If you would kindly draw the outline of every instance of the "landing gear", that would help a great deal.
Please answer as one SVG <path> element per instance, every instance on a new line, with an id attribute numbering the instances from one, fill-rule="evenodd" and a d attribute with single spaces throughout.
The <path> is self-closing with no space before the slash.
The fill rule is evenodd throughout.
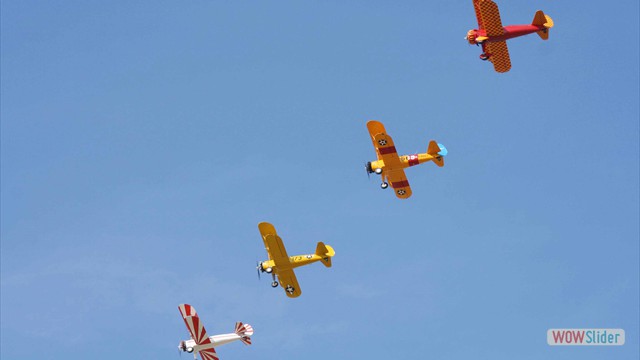
<path id="1" fill-rule="evenodd" d="M 386 182 L 382 182 L 380 186 L 381 186 L 382 189 L 385 189 L 390 185 Z"/>
<path id="2" fill-rule="evenodd" d="M 278 287 L 279 283 L 277 281 L 273 281 L 271 284 L 272 287 L 274 288 Z"/>
<path id="3" fill-rule="evenodd" d="M 489 55 L 485 53 L 483 53 L 479 55 L 479 58 L 484 61 L 487 61 L 489 59 Z"/>

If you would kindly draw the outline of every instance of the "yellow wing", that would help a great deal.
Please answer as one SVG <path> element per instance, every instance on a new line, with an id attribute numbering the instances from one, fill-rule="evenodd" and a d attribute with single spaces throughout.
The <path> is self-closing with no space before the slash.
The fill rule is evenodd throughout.
<path id="1" fill-rule="evenodd" d="M 378 160 L 382 159 L 378 150 L 378 145 L 375 140 L 375 136 L 378 134 L 386 134 L 386 129 L 385 129 L 383 124 L 377 121 L 373 120 L 367 122 L 367 126 L 372 142 L 377 154 Z"/>
<path id="2" fill-rule="evenodd" d="M 376 121 L 369 121 L 367 125 L 372 141 L 373 145 L 376 150 L 378 160 L 383 160 L 385 167 L 389 169 L 396 167 L 401 167 L 401 162 L 399 158 L 392 138 L 387 134 L 383 124 Z"/>
<path id="3" fill-rule="evenodd" d="M 506 41 L 502 41 L 498 42 L 492 42 L 484 44 L 486 52 L 490 55 L 489 59 L 493 64 L 495 71 L 501 73 L 507 72 L 510 70 L 511 66 L 510 58 Z"/>
<path id="4" fill-rule="evenodd" d="M 278 270 L 277 273 L 280 284 L 283 288 L 285 292 L 288 297 L 293 298 L 297 297 L 301 295 L 301 291 L 296 277 L 292 269 L 287 269 L 285 270 Z"/>
<path id="5" fill-rule="evenodd" d="M 267 222 L 262 222 L 258 224 L 259 230 L 262 236 L 264 244 L 268 254 L 269 258 L 269 260 L 273 260 L 273 258 L 270 251 L 269 252 L 269 247 L 267 243 L 266 238 L 268 235 L 273 235 L 277 236 L 277 234 L 274 226 L 271 224 Z"/>
<path id="6" fill-rule="evenodd" d="M 280 237 L 274 234 L 268 234 L 263 237 L 270 260 L 273 260 L 277 269 L 290 267 L 289 257 L 288 256 L 285 248 Z"/>
<path id="7" fill-rule="evenodd" d="M 386 173 L 386 176 L 397 197 L 403 199 L 409 198 L 412 194 L 410 186 L 405 174 L 404 170 L 398 169 Z"/>
<path id="8" fill-rule="evenodd" d="M 473 5 L 476 5 L 476 10 L 479 11 L 482 22 L 481 26 L 486 30 L 486 33 L 488 37 L 503 35 L 504 33 L 504 29 L 502 25 L 498 7 L 497 4 L 490 0 L 479 0 Z"/>

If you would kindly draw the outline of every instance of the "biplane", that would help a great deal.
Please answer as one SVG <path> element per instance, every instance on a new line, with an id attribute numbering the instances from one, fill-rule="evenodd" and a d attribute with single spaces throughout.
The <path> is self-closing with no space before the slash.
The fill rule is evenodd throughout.
<path id="1" fill-rule="evenodd" d="M 189 304 L 182 304 L 178 307 L 180 312 L 191 337 L 190 340 L 181 341 L 178 346 L 180 351 L 186 352 L 194 354 L 194 359 L 197 359 L 198 352 L 202 360 L 220 360 L 214 348 L 214 347 L 226 344 L 238 340 L 247 345 L 251 345 L 251 337 L 254 332 L 252 327 L 248 324 L 244 324 L 241 322 L 236 322 L 234 333 L 222 334 L 209 337 L 197 314 L 195 309 Z"/>
<path id="2" fill-rule="evenodd" d="M 479 28 L 477 29 L 469 30 L 465 38 L 471 45 L 481 45 L 483 52 L 480 56 L 480 60 L 488 60 L 492 62 L 496 72 L 502 73 L 510 71 L 511 63 L 506 41 L 509 39 L 533 33 L 537 33 L 543 40 L 547 40 L 549 36 L 549 31 L 554 25 L 553 20 L 541 10 L 536 11 L 533 21 L 530 25 L 512 25 L 503 27 L 500 16 L 499 10 L 497 4 L 491 0 L 473 0 L 476 15 Z"/>
<path id="3" fill-rule="evenodd" d="M 273 281 L 271 286 L 275 288 L 279 285 L 284 289 L 287 296 L 291 298 L 297 297 L 301 295 L 301 290 L 293 269 L 305 265 L 320 261 L 325 267 L 331 267 L 332 263 L 331 258 L 336 254 L 332 246 L 326 245 L 322 242 L 318 242 L 314 254 L 310 254 L 293 256 L 288 256 L 282 240 L 278 235 L 273 225 L 266 222 L 262 222 L 257 225 L 262 236 L 269 259 L 261 262 L 257 263 L 258 276 L 263 272 L 271 274 Z"/>
<path id="4" fill-rule="evenodd" d="M 381 188 L 386 189 L 390 184 L 398 198 L 405 199 L 411 196 L 412 192 L 404 171 L 405 168 L 432 161 L 439 167 L 444 166 L 444 158 L 447 154 L 447 150 L 443 145 L 432 140 L 429 144 L 426 153 L 399 156 L 397 152 L 392 138 L 387 134 L 383 124 L 377 121 L 371 121 L 367 122 L 367 126 L 378 160 L 366 163 L 366 170 L 368 174 L 374 173 L 381 175 L 382 179 Z"/>

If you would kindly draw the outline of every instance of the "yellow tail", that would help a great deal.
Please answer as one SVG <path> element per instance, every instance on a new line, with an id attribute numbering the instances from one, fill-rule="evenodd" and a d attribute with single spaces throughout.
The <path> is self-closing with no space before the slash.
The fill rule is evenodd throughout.
<path id="1" fill-rule="evenodd" d="M 539 26 L 544 26 L 546 29 L 536 32 L 543 40 L 547 40 L 549 37 L 549 29 L 553 27 L 554 23 L 550 16 L 546 15 L 539 9 L 536 13 L 532 22 L 532 25 Z"/>
<path id="2" fill-rule="evenodd" d="M 331 267 L 332 265 L 331 258 L 335 255 L 335 251 L 334 250 L 331 246 L 327 245 L 326 245 L 322 242 L 318 242 L 316 249 L 315 254 L 316 255 L 322 258 L 321 260 L 323 264 L 327 267 Z"/>
<path id="3" fill-rule="evenodd" d="M 444 157 L 447 153 L 447 149 L 442 145 L 431 139 L 426 153 L 432 156 L 432 160 L 436 165 L 440 167 L 444 166 Z"/>

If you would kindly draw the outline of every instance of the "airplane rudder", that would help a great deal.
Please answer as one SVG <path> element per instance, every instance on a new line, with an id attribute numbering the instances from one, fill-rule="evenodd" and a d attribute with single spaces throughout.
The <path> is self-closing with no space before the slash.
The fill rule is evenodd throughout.
<path id="1" fill-rule="evenodd" d="M 335 254 L 335 252 L 331 246 L 327 245 L 326 245 L 322 242 L 318 242 L 315 254 L 321 258 L 321 261 L 325 267 L 331 267 L 332 263 L 331 259 Z"/>
<path id="2" fill-rule="evenodd" d="M 549 36 L 549 29 L 553 27 L 554 23 L 551 17 L 545 14 L 542 10 L 538 10 L 536 13 L 532 22 L 532 25 L 537 26 L 543 26 L 544 29 L 536 32 L 542 40 L 548 40 Z"/>

